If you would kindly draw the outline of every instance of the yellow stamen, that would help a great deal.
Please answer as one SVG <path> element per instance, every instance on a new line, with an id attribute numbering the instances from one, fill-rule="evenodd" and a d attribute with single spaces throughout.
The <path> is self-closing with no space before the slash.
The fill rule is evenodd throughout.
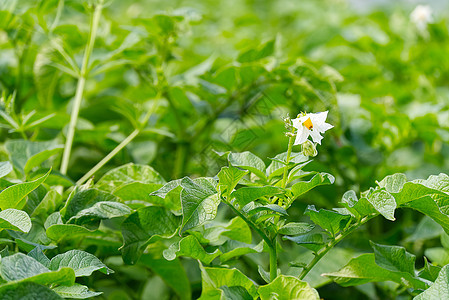
<path id="1" fill-rule="evenodd" d="M 304 123 L 303 121 L 303 125 L 309 130 L 311 130 L 313 128 L 313 124 L 310 118 L 308 118 Z"/>

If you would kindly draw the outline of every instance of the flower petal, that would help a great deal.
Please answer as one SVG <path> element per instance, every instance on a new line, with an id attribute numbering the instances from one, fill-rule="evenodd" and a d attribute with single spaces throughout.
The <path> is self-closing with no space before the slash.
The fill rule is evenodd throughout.
<path id="1" fill-rule="evenodd" d="M 321 133 L 323 133 L 328 130 L 334 127 L 334 126 L 328 123 L 322 123 L 324 124 L 319 124 L 314 126 L 314 128 L 320 132 Z"/>
<path id="2" fill-rule="evenodd" d="M 298 128 L 302 127 L 302 123 L 299 118 L 296 118 L 291 120 L 292 122 L 292 126 L 295 128 L 300 129 Z"/>
<path id="3" fill-rule="evenodd" d="M 310 133 L 310 132 L 308 129 L 301 125 L 298 129 L 296 138 L 294 144 L 294 145 L 298 145 L 304 143 L 307 139 Z"/>
<path id="4" fill-rule="evenodd" d="M 314 125 L 315 126 L 321 124 L 323 124 L 326 120 L 328 113 L 328 111 L 324 111 L 326 112 L 322 112 L 311 114 L 309 114 L 312 121 Z"/>
<path id="5" fill-rule="evenodd" d="M 313 142 L 315 142 L 321 145 L 321 140 L 324 138 L 320 135 L 319 131 L 314 128 L 311 130 L 310 131 L 310 135 L 312 138 Z"/>

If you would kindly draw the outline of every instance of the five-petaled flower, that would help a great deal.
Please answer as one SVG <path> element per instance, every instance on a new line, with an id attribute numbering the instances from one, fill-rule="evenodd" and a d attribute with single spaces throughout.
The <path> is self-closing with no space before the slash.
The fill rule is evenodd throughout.
<path id="1" fill-rule="evenodd" d="M 297 135 L 294 144 L 295 145 L 303 144 L 308 138 L 310 134 L 312 138 L 313 142 L 320 144 L 323 138 L 320 134 L 334 127 L 334 126 L 329 124 L 325 122 L 327 117 L 328 111 L 324 111 L 326 112 L 313 113 L 298 115 L 298 118 L 292 120 L 293 127 L 297 128 Z"/>

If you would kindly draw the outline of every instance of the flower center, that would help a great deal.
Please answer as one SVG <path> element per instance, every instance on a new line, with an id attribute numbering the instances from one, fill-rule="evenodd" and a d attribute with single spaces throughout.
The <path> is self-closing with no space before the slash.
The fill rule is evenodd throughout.
<path id="1" fill-rule="evenodd" d="M 303 125 L 309 130 L 313 128 L 313 124 L 310 118 L 308 118 L 304 123 L 303 121 Z"/>

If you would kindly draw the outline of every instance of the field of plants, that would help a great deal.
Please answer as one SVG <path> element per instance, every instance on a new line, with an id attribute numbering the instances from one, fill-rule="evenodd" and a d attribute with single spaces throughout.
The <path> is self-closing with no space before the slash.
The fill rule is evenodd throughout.
<path id="1" fill-rule="evenodd" d="M 429 300 L 449 299 L 449 73 L 449 5 L 443 1 L 418 2 L 414 1 L 284 0 L 0 0 L 0 299 L 191 299 L 279 299 L 400 299 Z"/>

